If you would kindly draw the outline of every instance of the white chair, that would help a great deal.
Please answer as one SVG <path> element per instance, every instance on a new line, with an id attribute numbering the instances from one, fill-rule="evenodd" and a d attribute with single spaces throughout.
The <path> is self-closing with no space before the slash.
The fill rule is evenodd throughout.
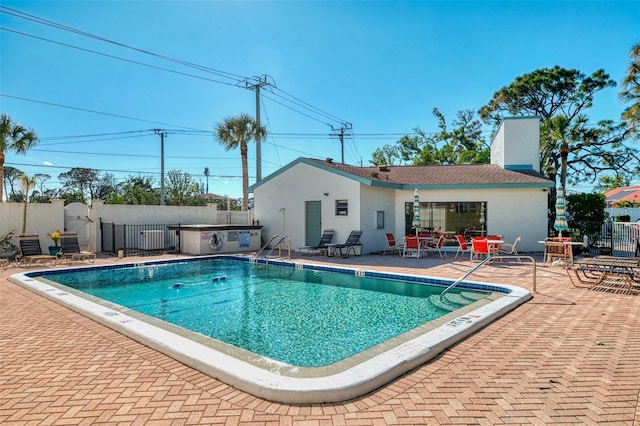
<path id="1" fill-rule="evenodd" d="M 504 254 L 517 256 L 518 255 L 517 248 L 517 244 L 521 241 L 521 237 L 519 235 L 512 244 L 510 243 L 506 243 L 501 245 L 498 249 L 498 254 Z M 521 263 L 521 259 L 518 259 L 518 262 Z"/>

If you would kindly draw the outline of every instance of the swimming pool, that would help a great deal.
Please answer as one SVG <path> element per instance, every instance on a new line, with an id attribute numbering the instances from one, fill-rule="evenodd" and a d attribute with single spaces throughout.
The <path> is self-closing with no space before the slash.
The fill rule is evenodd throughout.
<path id="1" fill-rule="evenodd" d="M 13 275 L 11 279 L 227 383 L 260 397 L 283 402 L 324 402 L 350 399 L 371 391 L 433 357 L 449 346 L 530 297 L 528 291 L 515 287 L 476 283 L 463 283 L 465 295 L 481 300 L 452 313 L 430 302 L 448 281 L 435 278 L 408 276 L 271 261 L 269 266 L 250 263 L 246 257 L 216 256 L 215 257 L 33 272 Z M 103 285 L 105 275 L 113 278 L 111 285 Z M 194 300 L 201 311 L 193 311 Z"/>

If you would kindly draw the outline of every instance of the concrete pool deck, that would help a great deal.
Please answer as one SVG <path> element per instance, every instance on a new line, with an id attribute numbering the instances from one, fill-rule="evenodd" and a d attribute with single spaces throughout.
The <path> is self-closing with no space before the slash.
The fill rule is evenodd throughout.
<path id="1" fill-rule="evenodd" d="M 293 405 L 269 402 L 237 390 L 6 280 L 9 275 L 25 270 L 13 266 L 0 274 L 0 424 L 75 424 L 104 423 L 171 424 L 491 424 L 507 423 L 542 424 L 640 424 L 640 297 L 597 292 L 572 287 L 563 269 L 556 267 L 537 267 L 537 290 L 533 299 L 444 352 L 441 356 L 363 397 L 342 403 Z M 469 261 L 437 258 L 417 259 L 373 255 L 343 259 L 320 257 L 305 260 L 365 269 L 457 278 L 470 269 Z M 496 263 L 483 267 L 468 279 L 517 285 L 532 290 L 531 266 Z M 97 263 L 110 264 L 134 259 L 100 258 Z"/>

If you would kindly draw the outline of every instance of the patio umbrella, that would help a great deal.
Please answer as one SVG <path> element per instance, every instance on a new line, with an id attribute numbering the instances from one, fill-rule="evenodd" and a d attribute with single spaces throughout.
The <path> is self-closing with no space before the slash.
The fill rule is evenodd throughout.
<path id="1" fill-rule="evenodd" d="M 418 230 L 421 224 L 420 217 L 420 201 L 417 188 L 414 191 L 414 195 L 413 214 L 414 212 L 413 221 L 413 225 L 416 229 L 416 235 L 417 235 L 419 231 Z"/>
<path id="2" fill-rule="evenodd" d="M 560 189 L 557 194 L 555 207 L 556 211 L 556 216 L 554 224 L 554 228 L 558 231 L 561 237 L 562 231 L 567 231 L 568 227 L 565 210 L 565 200 L 564 187 L 560 187 Z"/>

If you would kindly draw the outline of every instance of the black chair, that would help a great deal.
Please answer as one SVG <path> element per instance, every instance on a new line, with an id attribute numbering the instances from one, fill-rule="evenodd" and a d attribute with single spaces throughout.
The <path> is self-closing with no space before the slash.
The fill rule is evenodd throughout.
<path id="1" fill-rule="evenodd" d="M 358 256 L 362 254 L 362 245 L 359 240 L 362 234 L 362 230 L 356 230 L 351 232 L 344 244 L 336 245 L 334 250 L 339 250 L 342 258 L 349 257 L 351 251 L 353 254 Z M 360 247 L 359 254 L 356 250 L 356 247 Z"/>
<path id="2" fill-rule="evenodd" d="M 299 248 L 299 252 L 306 254 L 319 254 L 327 252 L 327 245 L 331 243 L 334 234 L 334 230 L 330 229 L 324 230 L 320 241 L 317 246 L 304 246 Z"/>
<path id="3" fill-rule="evenodd" d="M 19 240 L 20 252 L 16 258 L 18 265 L 27 267 L 31 266 L 33 262 L 41 262 L 45 264 L 50 262 L 53 267 L 58 257 L 51 255 L 43 254 L 41 248 L 38 234 L 23 234 L 19 236 Z"/>
<path id="4" fill-rule="evenodd" d="M 65 232 L 61 234 L 60 239 L 62 258 L 69 263 L 78 260 L 82 261 L 87 260 L 92 263 L 94 263 L 97 255 L 93 252 L 81 251 L 79 245 L 77 235 L 75 232 Z"/>

